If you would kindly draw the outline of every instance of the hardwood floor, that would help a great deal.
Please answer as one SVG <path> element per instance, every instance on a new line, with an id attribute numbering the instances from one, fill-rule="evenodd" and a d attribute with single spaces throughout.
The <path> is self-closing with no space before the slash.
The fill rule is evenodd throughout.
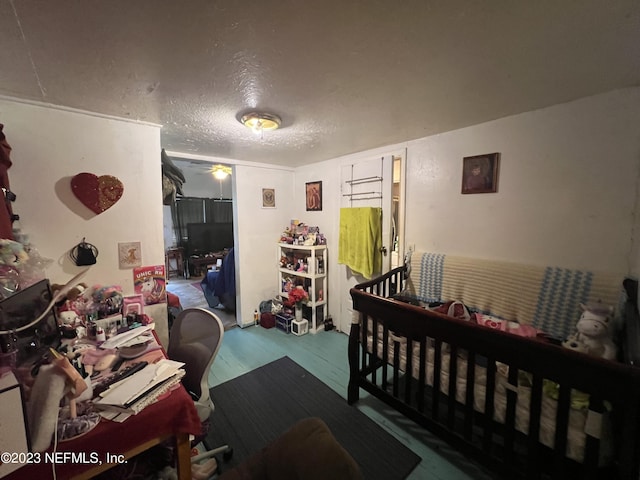
<path id="1" fill-rule="evenodd" d="M 223 308 L 210 308 L 202 290 L 193 286 L 194 283 L 199 284 L 203 277 L 192 277 L 188 279 L 180 278 L 170 278 L 166 287 L 168 291 L 177 295 L 180 299 L 181 305 L 183 309 L 197 307 L 209 310 L 219 316 L 226 330 L 237 326 L 235 312 L 229 311 Z"/>
<path id="2" fill-rule="evenodd" d="M 348 378 L 347 345 L 347 335 L 333 331 L 301 336 L 289 335 L 274 328 L 268 330 L 258 326 L 243 328 L 235 328 L 226 332 L 220 349 L 209 376 L 209 383 L 212 387 L 229 380 L 286 355 L 317 377 L 346 399 L 346 390 Z M 423 459 L 407 479 L 414 480 L 433 479 L 438 480 L 463 480 L 490 479 L 495 478 L 413 422 L 407 419 L 365 392 L 361 390 L 361 399 L 355 407 L 362 411 Z"/>

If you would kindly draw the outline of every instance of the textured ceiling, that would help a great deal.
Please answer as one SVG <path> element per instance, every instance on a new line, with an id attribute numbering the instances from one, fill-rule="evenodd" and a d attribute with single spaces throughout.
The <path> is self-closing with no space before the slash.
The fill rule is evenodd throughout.
<path id="1" fill-rule="evenodd" d="M 162 124 L 162 146 L 169 151 L 285 165 L 299 165 L 430 135 L 619 88 L 640 85 L 640 3 L 636 0 L 495 0 L 491 1 L 427 0 L 326 0 L 313 2 L 296 0 L 134 0 L 0 0 L 0 94 Z M 284 128 L 257 137 L 236 121 L 238 115 L 256 107 L 282 116 Z M 9 128 L 10 118 L 0 119 Z"/>

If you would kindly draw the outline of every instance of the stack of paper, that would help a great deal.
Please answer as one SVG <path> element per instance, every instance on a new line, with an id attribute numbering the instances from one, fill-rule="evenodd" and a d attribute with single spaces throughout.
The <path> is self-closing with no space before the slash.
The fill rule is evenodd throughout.
<path id="1" fill-rule="evenodd" d="M 181 368 L 185 363 L 164 359 L 154 364 L 149 364 L 141 370 L 117 383 L 113 384 L 94 401 L 94 405 L 100 409 L 126 413 L 135 414 L 157 400 L 159 396 L 167 391 L 173 386 L 179 383 L 186 372 Z"/>

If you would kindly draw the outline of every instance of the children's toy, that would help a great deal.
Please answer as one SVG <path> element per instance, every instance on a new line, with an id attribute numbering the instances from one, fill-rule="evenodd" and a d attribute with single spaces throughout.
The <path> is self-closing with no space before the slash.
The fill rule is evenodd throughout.
<path id="1" fill-rule="evenodd" d="M 85 315 L 93 305 L 92 291 L 88 290 L 86 284 L 80 283 L 66 292 L 66 295 L 60 297 L 60 301 L 56 303 L 57 311 L 59 316 L 64 312 L 70 311 L 80 316 Z M 59 284 L 51 284 L 52 295 L 55 296 L 61 291 L 64 286 Z"/>
<path id="2" fill-rule="evenodd" d="M 590 304 L 586 305 L 580 304 L 583 312 L 576 325 L 577 333 L 566 340 L 562 345 L 567 348 L 573 349 L 585 353 L 607 359 L 615 359 L 617 354 L 617 348 L 612 338 L 612 329 L 613 307 L 599 304 Z"/>
<path id="3" fill-rule="evenodd" d="M 0 239 L 0 263 L 5 265 L 16 266 L 24 263 L 29 259 L 29 255 L 25 250 L 22 244 L 12 240 L 6 239 Z"/>
<path id="4" fill-rule="evenodd" d="M 316 233 L 309 233 L 306 238 L 303 242 L 303 245 L 307 246 L 311 246 L 316 245 L 317 235 Z"/>

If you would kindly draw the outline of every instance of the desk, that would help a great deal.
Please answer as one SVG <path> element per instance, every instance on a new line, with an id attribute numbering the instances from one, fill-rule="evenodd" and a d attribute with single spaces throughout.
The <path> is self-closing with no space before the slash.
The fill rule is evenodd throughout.
<path id="1" fill-rule="evenodd" d="M 189 261 L 190 266 L 193 266 L 192 270 L 194 276 L 199 276 L 207 272 L 209 266 L 216 265 L 217 261 L 223 259 L 227 252 L 219 252 L 215 253 L 211 253 L 201 256 L 190 256 Z"/>
<path id="2" fill-rule="evenodd" d="M 145 408 L 122 423 L 113 422 L 104 419 L 91 431 L 85 435 L 69 441 L 58 443 L 56 452 L 88 452 L 86 456 L 89 460 L 89 453 L 94 452 L 102 464 L 82 464 L 69 460 L 56 465 L 57 479 L 88 479 L 114 466 L 105 462 L 106 454 L 121 455 L 128 459 L 166 440 L 175 438 L 178 475 L 179 480 L 191 480 L 190 434 L 197 435 L 201 433 L 201 424 L 193 401 L 182 385 L 175 389 L 168 396 Z M 27 478 L 36 479 L 52 479 L 52 463 L 43 463 L 25 466 L 2 479 L 19 480 Z M 47 452 L 53 452 L 52 445 Z"/>

